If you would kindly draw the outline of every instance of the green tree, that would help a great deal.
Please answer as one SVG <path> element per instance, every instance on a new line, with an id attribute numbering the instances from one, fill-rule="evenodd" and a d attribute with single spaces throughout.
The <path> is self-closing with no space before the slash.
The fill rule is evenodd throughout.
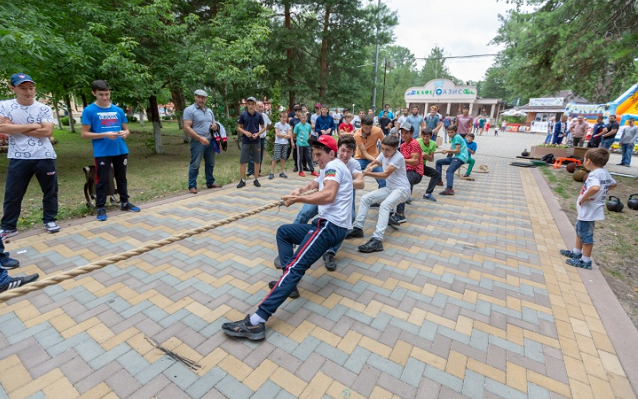
<path id="1" fill-rule="evenodd" d="M 464 83 L 459 79 L 451 75 L 448 68 L 445 64 L 446 59 L 443 48 L 435 46 L 427 57 L 423 67 L 420 72 L 420 80 L 425 83 L 433 79 L 438 79 L 442 78 L 451 80 L 458 84 Z"/>

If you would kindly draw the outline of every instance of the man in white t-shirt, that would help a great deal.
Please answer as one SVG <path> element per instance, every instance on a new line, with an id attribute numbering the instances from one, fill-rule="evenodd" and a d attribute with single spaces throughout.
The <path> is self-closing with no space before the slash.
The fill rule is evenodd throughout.
<path id="1" fill-rule="evenodd" d="M 363 172 L 364 176 L 368 176 L 377 179 L 382 179 L 386 180 L 386 186 L 367 194 L 362 197 L 353 229 L 349 232 L 346 238 L 360 238 L 364 237 L 363 228 L 368 211 L 372 204 L 380 203 L 378 218 L 375 231 L 368 242 L 358 247 L 359 251 L 365 253 L 383 251 L 382 243 L 389 219 L 391 211 L 399 204 L 406 201 L 410 196 L 410 183 L 407 177 L 405 158 L 398 150 L 399 138 L 395 136 L 389 135 L 383 139 L 381 146 L 381 152 L 375 161 L 369 164 Z M 378 165 L 383 166 L 383 172 L 371 172 Z"/>
<path id="2" fill-rule="evenodd" d="M 50 141 L 54 126 L 52 111 L 50 107 L 35 100 L 36 85 L 31 77 L 23 73 L 16 73 L 11 76 L 10 83 L 10 90 L 15 93 L 17 98 L 0 102 L 0 133 L 7 134 L 9 143 L 8 153 L 9 163 L 7 172 L 4 201 L 4 212 L 2 217 L 0 235 L 2 240 L 18 234 L 17 225 L 21 210 L 21 204 L 31 179 L 35 174 L 43 194 L 43 221 L 45 229 L 51 233 L 57 233 L 60 229 L 56 222 L 58 210 L 58 186 L 56 166 L 56 160 L 57 156 Z"/>
<path id="3" fill-rule="evenodd" d="M 256 101 L 256 111 L 261 114 L 265 125 L 265 130 L 261 133 L 259 137 L 260 141 L 260 147 L 262 156 L 261 158 L 263 162 L 263 157 L 268 128 L 272 123 L 265 111 L 264 103 L 261 101 Z M 250 154 L 248 166 L 248 176 L 254 175 L 254 163 L 252 158 L 252 154 Z M 260 165 L 260 171 L 263 170 Z M 256 175 L 255 178 L 259 178 Z"/>
<path id="4" fill-rule="evenodd" d="M 321 135 L 318 139 L 310 141 L 314 157 L 317 161 L 321 171 L 319 176 L 309 184 L 293 191 L 290 195 L 282 197 L 285 206 L 289 206 L 297 202 L 318 205 L 319 209 L 319 217 L 310 224 L 289 224 L 280 226 L 276 235 L 279 254 L 283 268 L 283 275 L 277 280 L 269 283 L 271 291 L 259 305 L 256 312 L 242 320 L 222 325 L 222 329 L 227 335 L 247 338 L 251 340 L 263 340 L 265 336 L 265 323 L 288 297 L 295 298 L 299 296 L 297 285 L 307 270 L 330 248 L 340 243 L 352 225 L 351 208 L 353 189 L 352 177 L 350 172 L 342 161 L 336 158 L 338 149 L 336 141 L 329 135 Z M 315 189 L 320 191 L 309 195 L 302 195 L 303 193 Z M 293 245 L 299 246 L 293 254 Z"/>

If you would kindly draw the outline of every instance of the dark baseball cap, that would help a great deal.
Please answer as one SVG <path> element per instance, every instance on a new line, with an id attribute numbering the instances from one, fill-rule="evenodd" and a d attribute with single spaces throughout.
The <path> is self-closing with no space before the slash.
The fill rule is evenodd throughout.
<path id="1" fill-rule="evenodd" d="M 16 73 L 11 76 L 11 78 L 10 82 L 11 86 L 17 86 L 25 82 L 30 82 L 35 84 L 34 80 L 28 75 L 27 75 L 23 73 Z"/>

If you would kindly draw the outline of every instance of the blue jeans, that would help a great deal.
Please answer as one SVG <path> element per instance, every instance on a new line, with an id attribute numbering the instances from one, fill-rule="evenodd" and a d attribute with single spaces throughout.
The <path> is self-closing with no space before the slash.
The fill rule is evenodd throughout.
<path id="1" fill-rule="evenodd" d="M 553 137 L 552 144 L 562 144 L 563 141 L 565 136 L 564 135 L 563 133 L 554 133 Z"/>
<path id="2" fill-rule="evenodd" d="M 310 224 L 293 224 L 283 225 L 278 228 L 276 236 L 278 248 L 283 274 L 275 286 L 260 304 L 256 313 L 266 321 L 273 314 L 295 288 L 307 270 L 330 248 L 343 241 L 347 233 L 347 229 L 333 224 L 324 219 L 317 218 Z M 293 254 L 293 245 L 298 245 L 297 249 Z"/>
<path id="3" fill-rule="evenodd" d="M 21 204 L 31 179 L 35 175 L 40 185 L 43 195 L 42 205 L 43 207 L 43 223 L 55 222 L 58 211 L 58 185 L 55 159 L 40 159 L 34 160 L 18 159 L 12 158 L 9 162 L 6 179 L 4 202 L 4 213 L 1 222 L 1 228 L 5 230 L 11 230 L 15 229 L 21 212 Z"/>
<path id="4" fill-rule="evenodd" d="M 191 149 L 191 160 L 189 170 L 188 184 L 189 188 L 197 188 L 197 179 L 202 158 L 203 156 L 205 163 L 205 169 L 206 185 L 212 185 L 215 181 L 213 174 L 215 163 L 215 155 L 214 146 L 212 142 L 205 146 L 198 141 L 192 139 L 190 143 Z"/>
<path id="5" fill-rule="evenodd" d="M 360 165 L 362 170 L 363 170 L 372 162 L 366 159 L 357 159 Z M 386 186 L 386 181 L 383 179 L 374 179 L 377 181 L 379 189 L 380 188 L 382 188 Z M 374 167 L 373 172 L 378 173 L 384 172 L 383 171 L 382 167 L 379 166 L 375 168 Z"/>
<path id="6" fill-rule="evenodd" d="M 621 144 L 622 150 L 622 158 L 621 162 L 625 165 L 630 165 L 633 153 L 634 143 L 629 143 L 631 144 Z"/>
<path id="7" fill-rule="evenodd" d="M 615 142 L 615 137 L 614 136 L 607 138 L 603 138 L 601 142 L 601 148 L 606 148 L 604 149 L 610 150 L 611 145 Z"/>
<path id="8" fill-rule="evenodd" d="M 447 169 L 446 173 L 447 189 L 453 189 L 454 174 L 457 169 L 461 167 L 465 163 L 461 159 L 453 157 L 446 157 L 436 161 L 436 169 L 442 177 L 442 165 L 450 165 Z"/>
<path id="9" fill-rule="evenodd" d="M 254 161 L 252 155 L 252 153 L 249 154 L 248 170 L 247 174 L 250 175 L 254 175 Z M 264 149 L 265 151 L 265 146 L 266 138 L 261 138 L 260 141 L 261 154 L 261 159 L 263 162 L 263 155 L 265 154 Z"/>
<path id="10" fill-rule="evenodd" d="M 553 134 L 552 132 L 548 132 L 548 133 L 544 142 L 546 144 L 551 144 L 553 136 Z"/>

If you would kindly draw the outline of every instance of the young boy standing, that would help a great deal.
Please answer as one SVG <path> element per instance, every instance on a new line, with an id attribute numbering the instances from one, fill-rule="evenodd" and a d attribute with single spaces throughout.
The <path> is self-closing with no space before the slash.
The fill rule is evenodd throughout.
<path id="1" fill-rule="evenodd" d="M 471 156 L 475 154 L 477 148 L 477 144 L 474 140 L 475 138 L 474 134 L 471 133 L 466 136 L 465 140 L 468 152 L 467 156 L 468 160 L 467 159 L 468 167 L 464 177 L 469 177 L 472 171 L 473 167 L 475 163 L 475 159 Z"/>
<path id="2" fill-rule="evenodd" d="M 280 112 L 280 121 L 275 124 L 275 139 L 273 157 L 271 165 L 271 171 L 268 179 L 274 179 L 274 171 L 277 161 L 280 161 L 281 167 L 281 172 L 278 177 L 287 178 L 284 172 L 285 170 L 285 163 L 287 159 L 288 149 L 288 144 L 291 138 L 291 128 L 287 121 L 287 116 L 286 112 Z"/>
<path id="3" fill-rule="evenodd" d="M 604 167 L 609 159 L 609 152 L 603 148 L 592 148 L 585 153 L 584 165 L 590 172 L 587 179 L 582 188 L 577 201 L 578 218 L 575 226 L 577 237 L 573 250 L 560 250 L 561 254 L 569 258 L 566 263 L 573 266 L 586 269 L 592 269 L 592 261 L 591 256 L 593 248 L 595 221 L 604 220 L 604 206 L 608 191 L 616 187 L 616 182 Z"/>
<path id="4" fill-rule="evenodd" d="M 382 240 L 389 221 L 390 213 L 397 205 L 407 200 L 410 196 L 410 185 L 406 173 L 406 164 L 404 156 L 398 151 L 399 139 L 394 136 L 388 136 L 383 139 L 381 146 L 381 153 L 376 160 L 367 165 L 362 175 L 386 180 L 386 185 L 362 197 L 353 229 L 349 232 L 346 238 L 360 238 L 364 237 L 363 228 L 367 214 L 371 205 L 376 203 L 380 203 L 378 220 L 372 238 L 365 244 L 358 246 L 360 252 L 368 253 L 383 250 Z M 378 164 L 383 166 L 383 172 L 372 172 Z"/>
<path id="5" fill-rule="evenodd" d="M 307 117 L 305 113 L 300 114 L 300 122 L 294 127 L 293 136 L 297 150 L 297 153 L 299 176 L 306 177 L 303 171 L 306 166 L 311 173 L 311 175 L 317 177 L 318 173 L 314 169 L 312 162 L 310 147 L 308 141 L 310 137 L 311 129 L 311 125 L 307 121 Z"/>
<path id="6" fill-rule="evenodd" d="M 84 110 L 82 117 L 81 137 L 92 140 L 96 177 L 96 198 L 97 220 L 102 221 L 108 220 L 105 207 L 106 203 L 108 181 L 112 163 L 118 192 L 120 196 L 121 210 L 135 212 L 139 212 L 140 208 L 129 202 L 127 183 L 128 148 L 124 140 L 130 135 L 127 125 L 127 119 L 123 110 L 111 103 L 110 97 L 111 93 L 108 83 L 102 80 L 96 80 L 91 84 L 92 94 L 96 97 L 96 101 Z"/>
<path id="7" fill-rule="evenodd" d="M 457 133 L 456 126 L 451 126 L 447 132 L 450 139 L 451 146 L 450 150 L 443 150 L 443 154 L 453 154 L 453 157 L 447 157 L 436 161 L 436 169 L 439 174 L 442 175 L 442 165 L 449 165 L 446 174 L 447 186 L 445 190 L 439 193 L 442 195 L 454 195 L 453 185 L 454 177 L 454 172 L 467 161 L 467 153 L 468 155 L 467 146 L 465 140 Z M 442 179 L 441 181 L 440 179 L 438 185 L 443 185 Z"/>

